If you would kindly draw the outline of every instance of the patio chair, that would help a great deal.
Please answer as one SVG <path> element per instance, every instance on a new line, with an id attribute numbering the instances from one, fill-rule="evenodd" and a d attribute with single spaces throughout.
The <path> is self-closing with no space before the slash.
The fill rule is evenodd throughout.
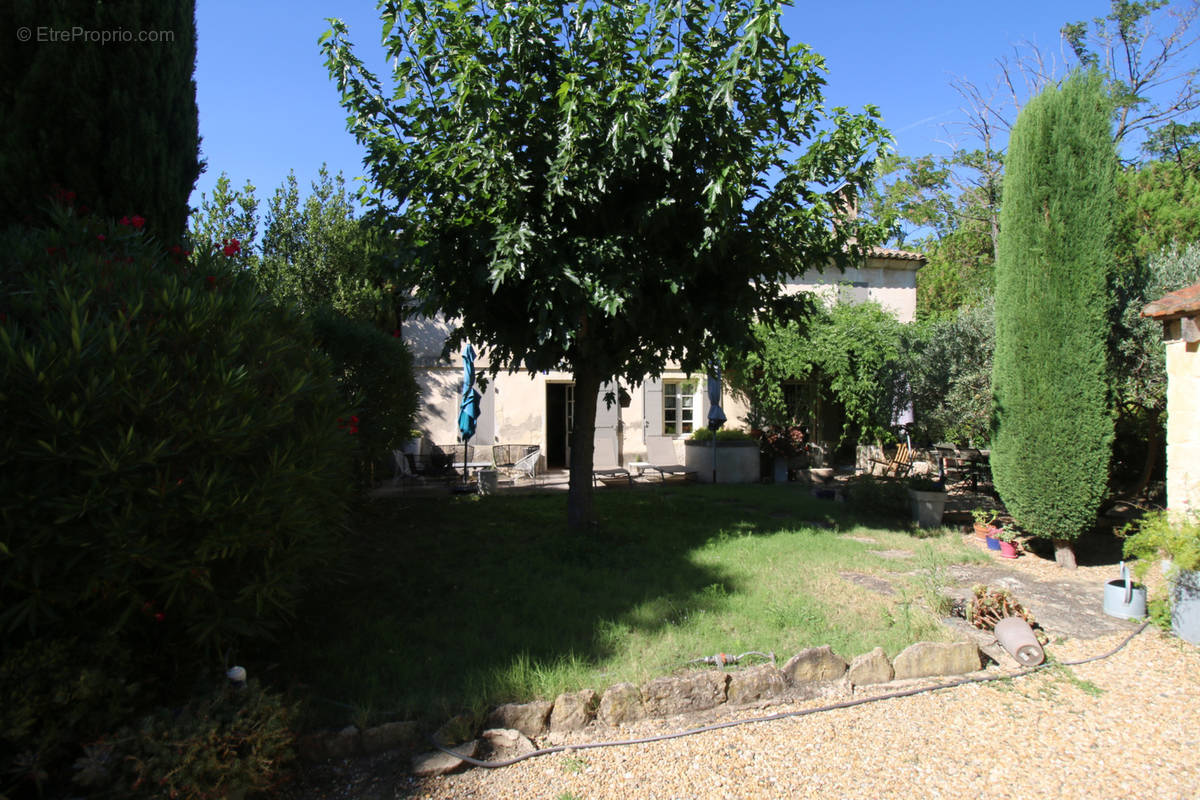
<path id="1" fill-rule="evenodd" d="M 593 469 L 593 478 L 594 486 L 602 482 L 607 486 L 633 486 L 633 478 L 627 469 L 618 467 L 619 468 L 611 468 Z"/>
<path id="2" fill-rule="evenodd" d="M 506 476 L 514 480 L 521 478 L 527 478 L 536 483 L 537 479 L 537 471 L 541 455 L 540 447 L 536 445 L 521 446 L 526 452 L 510 464 L 500 465 L 499 467 Z"/>
<path id="3" fill-rule="evenodd" d="M 673 445 L 669 439 L 658 437 L 647 437 L 647 460 L 649 464 L 648 468 L 659 473 L 661 480 L 665 483 L 668 476 L 685 480 L 697 480 L 697 471 L 677 463 L 672 463 L 676 457 Z"/>
<path id="4" fill-rule="evenodd" d="M 872 458 L 870 472 L 874 474 L 876 465 L 882 466 L 881 476 L 903 477 L 912 469 L 913 455 L 908 443 L 900 443 L 897 447 L 896 453 L 889 459 L 883 460 Z"/>

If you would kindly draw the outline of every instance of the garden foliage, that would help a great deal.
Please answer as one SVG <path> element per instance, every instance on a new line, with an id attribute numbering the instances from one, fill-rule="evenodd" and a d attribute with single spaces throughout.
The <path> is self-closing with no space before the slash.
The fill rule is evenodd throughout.
<path id="1" fill-rule="evenodd" d="M 1108 374 L 1111 244 L 1115 199 L 1114 176 L 1117 161 L 1110 130 L 1111 108 L 1098 75 L 1083 72 L 1039 95 L 1022 110 L 1011 138 L 1002 211 L 996 298 L 996 343 L 994 373 L 997 425 L 990 459 L 997 488 L 1017 524 L 1036 535 L 1068 542 L 1092 525 L 1106 487 L 1113 430 Z"/>
<path id="2" fill-rule="evenodd" d="M 336 424 L 349 411 L 304 319 L 259 294 L 248 278 L 229 267 L 224 251 L 187 254 L 177 246 L 166 251 L 141 233 L 141 216 L 110 224 L 60 208 L 50 228 L 8 228 L 0 237 L 0 412 L 7 422 L 0 436 L 0 630 L 6 649 L 0 669 L 8 669 L 28 641 L 89 656 L 63 659 L 76 680 L 46 688 L 60 694 L 92 669 L 95 701 L 115 710 L 130 702 L 143 707 L 204 659 L 273 633 L 286 622 L 318 566 L 328 562 L 344 527 L 354 435 Z M 85 694 L 71 713 L 86 716 L 96 708 Z M 52 749 L 54 737 L 32 732 L 29 741 Z M 36 725 L 61 729 L 61 717 L 49 713 Z M 26 695 L 32 708 L 49 701 Z M 96 720 L 75 731 L 102 729 Z"/>
<path id="3" fill-rule="evenodd" d="M 143 215 L 148 229 L 164 242 L 175 242 L 185 231 L 190 193 L 200 172 L 198 118 L 193 77 L 196 49 L 194 0 L 126 0 L 117 4 L 87 0 L 18 0 L 0 4 L 0 28 L 7 36 L 0 55 L 0 225 L 42 217 L 43 208 L 56 185 L 72 189 L 95 211 L 109 216 Z M 158 41 L 97 41 L 93 35 L 161 35 Z M 23 27 L 32 34 L 29 41 L 20 41 L 16 33 Z M 57 33 L 74 38 L 52 41 L 38 38 Z"/>
<path id="4" fill-rule="evenodd" d="M 749 399 L 753 419 L 766 425 L 785 425 L 799 422 L 813 427 L 810 432 L 818 438 L 822 436 L 893 440 L 892 424 L 907 403 L 902 344 L 904 325 L 877 303 L 838 304 L 828 309 L 817 307 L 807 320 L 779 326 L 754 325 L 755 348 L 731 357 L 728 373 L 732 387 Z M 811 408 L 788 408 L 784 387 L 788 383 L 809 384 Z M 819 410 L 833 403 L 840 407 L 844 422 L 842 430 L 827 430 Z"/>

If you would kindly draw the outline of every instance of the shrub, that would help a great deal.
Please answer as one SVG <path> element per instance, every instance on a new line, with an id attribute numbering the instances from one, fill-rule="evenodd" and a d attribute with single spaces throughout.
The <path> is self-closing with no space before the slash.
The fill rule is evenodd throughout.
<path id="1" fill-rule="evenodd" d="M 727 441 L 741 441 L 752 442 L 756 439 L 745 431 L 735 428 L 729 429 L 721 429 L 716 432 L 716 439 L 718 442 Z M 693 433 L 690 439 L 697 442 L 712 442 L 713 438 L 713 432 L 707 428 L 698 428 Z"/>
<path id="2" fill-rule="evenodd" d="M 262 690 L 255 680 L 239 688 L 227 686 L 206 693 L 178 709 L 161 709 L 141 719 L 138 724 L 85 746 L 83 756 L 74 763 L 74 783 L 94 791 L 103 790 L 129 798 L 222 798 L 243 796 L 247 792 L 266 792 L 278 786 L 293 755 L 289 723 L 294 711 L 278 696 Z"/>
<path id="3" fill-rule="evenodd" d="M 357 430 L 360 486 L 371 481 L 369 465 L 390 456 L 390 452 L 412 438 L 412 426 L 416 413 L 419 391 L 413 372 L 411 354 L 401 338 L 386 333 L 368 322 L 349 318 L 326 307 L 320 307 L 309 315 L 319 346 L 333 362 L 335 376 L 347 402 L 353 409 L 354 426 Z"/>
<path id="4" fill-rule="evenodd" d="M 60 209 L 53 228 L 0 231 L 0 413 L 6 421 L 0 440 L 0 632 L 9 653 L 32 641 L 55 640 L 72 652 L 87 651 L 100 674 L 137 674 L 142 705 L 192 670 L 202 657 L 268 635 L 287 621 L 303 588 L 332 556 L 345 524 L 353 437 L 337 427 L 336 418 L 347 413 L 326 358 L 318 352 L 303 318 L 260 297 L 244 276 L 228 269 L 221 254 L 201 254 L 189 263 L 180 249 L 164 252 L 137 231 L 138 217 L 110 225 Z M 125 665 L 109 659 L 115 651 L 128 655 Z M 47 698 L 30 697 L 31 708 L 41 708 Z"/>
<path id="5" fill-rule="evenodd" d="M 900 480 L 880 478 L 869 475 L 863 475 L 856 478 L 848 485 L 848 497 L 855 507 L 869 513 L 887 516 L 895 516 L 908 514 L 909 500 L 906 481 Z"/>

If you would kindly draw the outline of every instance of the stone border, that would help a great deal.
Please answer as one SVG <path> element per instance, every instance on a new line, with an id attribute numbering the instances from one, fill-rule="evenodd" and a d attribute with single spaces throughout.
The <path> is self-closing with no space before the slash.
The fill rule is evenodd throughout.
<path id="1" fill-rule="evenodd" d="M 827 646 L 804 649 L 779 668 L 770 663 L 729 672 L 719 669 L 694 670 L 651 680 L 640 686 L 621 682 L 600 692 L 590 689 L 559 695 L 555 700 L 501 705 L 486 716 L 484 736 L 494 747 L 499 728 L 531 739 L 547 736 L 555 739 L 593 724 L 615 727 L 644 720 L 711 710 L 720 706 L 770 705 L 827 696 L 860 687 L 924 678 L 967 674 L 983 668 L 980 646 L 970 641 L 915 643 L 890 660 L 879 647 L 848 662 Z M 415 721 L 389 723 L 360 731 L 352 725 L 337 731 L 314 732 L 299 738 L 298 750 L 301 757 L 311 761 L 377 754 L 400 748 L 414 752 L 425 747 Z M 447 722 L 434 736 L 442 744 L 463 754 L 474 755 L 480 744 L 469 718 L 461 715 Z M 423 776 L 443 774 L 463 766 L 462 760 L 436 750 L 413 757 L 413 774 Z"/>

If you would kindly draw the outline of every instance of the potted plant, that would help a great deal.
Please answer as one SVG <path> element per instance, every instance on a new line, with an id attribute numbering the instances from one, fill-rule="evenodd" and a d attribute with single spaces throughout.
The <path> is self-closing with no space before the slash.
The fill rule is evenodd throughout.
<path id="1" fill-rule="evenodd" d="M 1135 524 L 1136 532 L 1126 536 L 1123 549 L 1126 556 L 1136 558 L 1134 573 L 1139 579 L 1143 578 L 1152 562 L 1161 559 L 1170 561 L 1166 567 L 1171 629 L 1182 638 L 1193 644 L 1200 644 L 1200 514 L 1174 512 L 1152 512 Z M 1154 605 L 1166 611 L 1164 598 L 1158 597 L 1151 600 L 1152 617 Z M 1129 525 L 1121 534 L 1128 534 Z M 1159 616 L 1165 621 L 1165 613 Z"/>
<path id="2" fill-rule="evenodd" d="M 1011 528 L 1000 526 L 997 530 L 995 537 L 998 541 L 998 547 L 1002 557 L 1014 559 L 1018 557 L 1016 539 L 1016 532 Z"/>
<path id="3" fill-rule="evenodd" d="M 941 482 L 925 476 L 920 476 L 909 479 L 908 486 L 908 492 L 913 518 L 921 528 L 933 528 L 941 525 L 947 494 L 944 486 Z"/>
<path id="4" fill-rule="evenodd" d="M 995 525 L 998 518 L 999 512 L 995 510 L 980 507 L 972 510 L 973 524 L 974 533 L 978 539 L 984 540 L 989 536 L 994 536 Z"/>

